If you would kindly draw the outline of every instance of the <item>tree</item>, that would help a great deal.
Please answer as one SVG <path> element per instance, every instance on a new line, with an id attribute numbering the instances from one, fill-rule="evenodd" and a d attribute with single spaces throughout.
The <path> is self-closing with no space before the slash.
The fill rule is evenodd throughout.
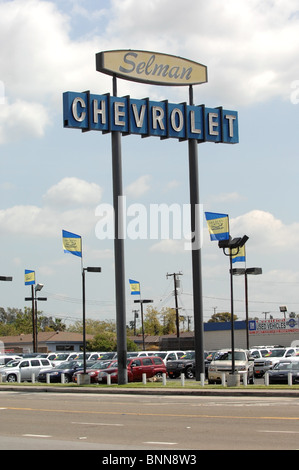
<path id="1" fill-rule="evenodd" d="M 231 320 L 231 313 L 229 312 L 220 312 L 212 315 L 208 322 L 230 322 Z M 234 317 L 234 321 L 236 321 L 238 317 L 235 314 Z"/>
<path id="2" fill-rule="evenodd" d="M 92 340 L 88 340 L 86 343 L 87 350 L 92 351 L 104 352 L 115 351 L 117 350 L 117 338 L 115 333 L 111 332 L 107 333 L 108 332 L 96 334 Z M 135 343 L 127 337 L 127 351 L 136 351 L 137 347 Z"/>
<path id="3" fill-rule="evenodd" d="M 151 306 L 149 306 L 144 317 L 144 330 L 146 334 L 151 335 L 158 335 L 162 334 L 163 327 L 162 326 L 159 320 L 158 316 L 160 315 L 156 309 L 155 309 Z"/>

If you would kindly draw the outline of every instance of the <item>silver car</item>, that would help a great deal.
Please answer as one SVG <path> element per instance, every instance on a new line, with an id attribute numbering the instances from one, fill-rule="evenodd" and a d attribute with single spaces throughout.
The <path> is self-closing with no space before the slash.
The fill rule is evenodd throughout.
<path id="1" fill-rule="evenodd" d="M 3 381 L 11 382 L 32 381 L 32 374 L 35 374 L 35 378 L 41 370 L 45 368 L 51 368 L 52 366 L 51 362 L 45 358 L 27 358 L 29 359 L 15 360 L 7 363 L 5 367 L 1 368 L 0 372 Z"/>

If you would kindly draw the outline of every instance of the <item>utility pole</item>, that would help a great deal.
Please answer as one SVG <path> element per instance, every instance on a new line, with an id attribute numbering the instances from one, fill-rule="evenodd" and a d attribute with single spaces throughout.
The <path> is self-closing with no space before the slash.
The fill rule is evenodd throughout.
<path id="1" fill-rule="evenodd" d="M 179 285 L 179 281 L 177 278 L 177 276 L 181 276 L 183 274 L 180 272 L 178 273 L 167 273 L 167 275 L 166 276 L 168 280 L 168 277 L 173 276 L 174 282 L 174 290 L 175 302 L 176 318 L 176 322 L 177 338 L 181 337 L 180 336 L 179 325 L 179 314 L 178 309 L 179 311 L 178 304 L 177 293 L 177 289 Z"/>

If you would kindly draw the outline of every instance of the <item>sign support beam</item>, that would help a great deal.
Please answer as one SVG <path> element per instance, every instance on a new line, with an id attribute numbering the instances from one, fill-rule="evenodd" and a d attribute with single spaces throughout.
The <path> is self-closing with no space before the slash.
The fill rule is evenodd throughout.
<path id="1" fill-rule="evenodd" d="M 123 199 L 122 168 L 121 141 L 121 133 L 113 130 L 111 139 L 112 147 L 112 167 L 113 189 L 114 221 L 114 247 L 115 269 L 116 314 L 117 336 L 118 377 L 118 384 L 122 385 L 127 383 L 127 354 L 126 331 L 126 309 L 125 286 L 125 269 L 124 254 Z M 113 96 L 117 96 L 117 89 L 116 76 L 113 76 Z"/>
<path id="2" fill-rule="evenodd" d="M 195 374 L 197 382 L 201 380 L 201 374 L 205 374 L 204 357 L 203 328 L 202 276 L 201 261 L 200 219 L 199 216 L 199 183 L 198 160 L 198 146 L 197 141 L 193 139 L 188 139 L 189 163 L 189 173 L 190 195 L 191 217 L 191 231 L 193 235 L 191 242 L 192 264 L 193 288 L 194 327 L 195 349 Z M 193 87 L 189 86 L 189 104 L 193 106 Z"/>

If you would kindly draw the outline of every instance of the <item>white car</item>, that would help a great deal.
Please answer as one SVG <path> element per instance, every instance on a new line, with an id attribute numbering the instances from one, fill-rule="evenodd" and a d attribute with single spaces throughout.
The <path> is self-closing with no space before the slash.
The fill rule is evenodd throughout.
<path id="1" fill-rule="evenodd" d="M 281 359 L 285 358 L 289 358 L 295 355 L 299 350 L 298 348 L 289 347 L 287 348 L 274 348 L 270 349 L 268 355 L 267 353 L 265 357 L 254 360 L 254 373 L 255 377 L 261 377 L 269 370 L 273 368 L 276 363 L 280 362 Z"/>
<path id="2" fill-rule="evenodd" d="M 35 374 L 35 378 L 41 370 L 45 368 L 51 368 L 52 366 L 51 362 L 45 358 L 30 358 L 26 359 L 16 360 L 11 361 L 4 367 L 0 369 L 0 373 L 3 381 L 12 382 L 32 381 L 32 374 Z"/>
<path id="3" fill-rule="evenodd" d="M 210 363 L 208 370 L 208 382 L 209 384 L 222 382 L 222 375 L 224 372 L 226 376 L 231 373 L 232 369 L 232 349 L 224 349 L 219 351 L 215 354 L 213 359 Z M 247 350 L 239 349 L 235 349 L 234 352 L 235 366 L 235 370 L 240 376 L 240 381 L 244 382 L 244 374 L 247 374 L 247 383 L 254 384 L 254 375 L 253 370 L 254 362 L 249 357 Z"/>

